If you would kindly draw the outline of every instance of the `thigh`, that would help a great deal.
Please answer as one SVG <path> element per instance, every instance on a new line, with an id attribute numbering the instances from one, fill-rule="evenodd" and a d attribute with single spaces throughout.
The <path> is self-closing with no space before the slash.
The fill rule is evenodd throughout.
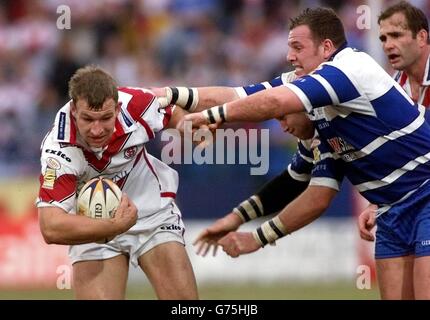
<path id="1" fill-rule="evenodd" d="M 128 275 L 128 258 L 124 255 L 119 255 L 115 257 L 103 260 L 81 261 L 73 264 L 73 286 L 75 293 L 76 299 L 124 299 Z"/>
<path id="2" fill-rule="evenodd" d="M 387 300 L 399 300 L 414 299 L 414 283 L 413 279 L 414 267 L 414 255 L 409 255 L 407 256 L 391 258 L 376 259 L 376 267 L 379 287 L 382 299 Z"/>
<path id="3" fill-rule="evenodd" d="M 174 241 L 170 241 L 158 245 L 153 248 L 138 258 L 139 265 L 146 274 L 154 289 L 159 299 L 198 299 L 196 282 L 192 266 L 183 244 Z"/>
<path id="4" fill-rule="evenodd" d="M 430 256 L 423 256 L 415 258 L 414 267 L 414 285 L 415 299 L 420 299 L 430 300 Z"/>

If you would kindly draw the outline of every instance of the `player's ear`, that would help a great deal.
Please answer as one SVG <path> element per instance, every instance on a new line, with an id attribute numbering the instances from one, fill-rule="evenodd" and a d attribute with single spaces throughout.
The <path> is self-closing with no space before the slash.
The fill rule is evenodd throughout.
<path id="1" fill-rule="evenodd" d="M 425 29 L 421 29 L 421 30 L 417 32 L 417 36 L 416 37 L 418 41 L 420 46 L 422 47 L 426 45 L 427 45 L 428 41 L 429 34 L 428 33 Z"/>
<path id="2" fill-rule="evenodd" d="M 71 113 L 74 118 L 76 118 L 77 109 L 76 106 L 72 100 L 70 103 L 71 109 Z"/>
<path id="3" fill-rule="evenodd" d="M 118 102 L 115 107 L 115 114 L 118 115 L 120 111 L 122 104 L 122 102 Z"/>
<path id="4" fill-rule="evenodd" d="M 332 55 L 336 50 L 336 49 L 332 41 L 333 40 L 328 39 L 324 39 L 326 40 L 323 40 L 322 44 L 321 44 L 323 48 L 323 53 L 324 59 L 327 59 L 331 57 Z"/>

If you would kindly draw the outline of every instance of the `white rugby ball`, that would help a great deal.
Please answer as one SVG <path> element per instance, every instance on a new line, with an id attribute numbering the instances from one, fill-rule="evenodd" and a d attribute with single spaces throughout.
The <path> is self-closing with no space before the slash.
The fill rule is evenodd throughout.
<path id="1" fill-rule="evenodd" d="M 106 178 L 102 178 L 98 177 L 90 180 L 84 185 L 79 193 L 77 201 L 77 214 L 86 216 L 97 219 L 105 219 L 112 218 L 115 214 L 115 212 L 120 203 L 122 192 L 120 188 L 111 180 Z"/>

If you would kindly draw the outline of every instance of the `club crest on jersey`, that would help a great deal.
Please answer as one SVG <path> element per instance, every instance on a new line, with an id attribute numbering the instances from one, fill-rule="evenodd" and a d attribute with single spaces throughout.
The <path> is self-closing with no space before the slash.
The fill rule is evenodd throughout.
<path id="1" fill-rule="evenodd" d="M 47 167 L 55 170 L 59 170 L 61 167 L 61 165 L 59 161 L 51 157 L 48 157 L 46 163 L 47 163 Z"/>
<path id="2" fill-rule="evenodd" d="M 314 147 L 312 151 L 313 151 L 313 155 L 314 161 L 315 163 L 320 161 L 321 157 L 321 153 L 318 147 Z"/>
<path id="3" fill-rule="evenodd" d="M 129 159 L 133 158 L 136 155 L 137 151 L 137 147 L 135 146 L 131 146 L 133 147 L 129 147 L 124 150 L 124 157 L 125 159 Z"/>
<path id="4" fill-rule="evenodd" d="M 318 147 L 321 143 L 321 142 L 318 138 L 314 138 L 312 141 L 311 145 L 310 147 L 313 153 L 314 162 L 316 162 L 320 161 L 321 157 L 321 153 Z"/>

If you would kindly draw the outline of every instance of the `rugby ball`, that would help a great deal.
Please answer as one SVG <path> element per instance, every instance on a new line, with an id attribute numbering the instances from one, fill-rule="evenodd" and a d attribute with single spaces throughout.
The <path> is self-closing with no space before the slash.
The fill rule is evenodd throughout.
<path id="1" fill-rule="evenodd" d="M 106 219 L 114 217 L 116 209 L 117 209 L 120 203 L 122 192 L 120 188 L 110 179 L 98 177 L 90 180 L 83 186 L 78 195 L 77 204 L 77 214 L 86 216 L 97 219 Z"/>

